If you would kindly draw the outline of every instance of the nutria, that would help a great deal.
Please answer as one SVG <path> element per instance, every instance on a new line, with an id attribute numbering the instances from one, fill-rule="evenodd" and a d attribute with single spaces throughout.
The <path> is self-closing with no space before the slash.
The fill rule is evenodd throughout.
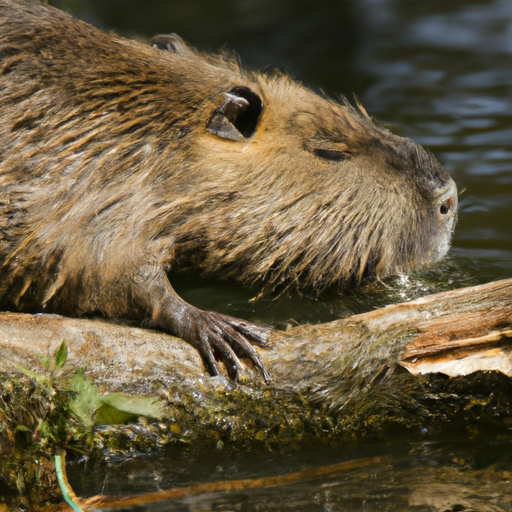
<path id="1" fill-rule="evenodd" d="M 432 155 L 418 145 L 375 125 L 363 110 L 322 97 L 282 74 L 267 75 L 242 71 L 234 58 L 200 54 L 174 35 L 157 37 L 152 46 L 107 34 L 56 9 L 28 0 L 0 0 L 0 303 L 3 308 L 77 315 L 100 313 L 109 317 L 149 321 L 152 326 L 181 337 L 198 348 L 212 374 L 219 374 L 218 357 L 234 379 L 243 370 L 236 354 L 247 356 L 269 378 L 251 342 L 265 344 L 270 328 L 212 312 L 202 311 L 186 303 L 173 290 L 166 272 L 177 263 L 205 274 L 234 279 L 267 291 L 291 286 L 319 291 L 333 284 L 353 285 L 368 277 L 381 277 L 438 261 L 448 250 L 456 216 L 457 200 L 455 183 Z"/>

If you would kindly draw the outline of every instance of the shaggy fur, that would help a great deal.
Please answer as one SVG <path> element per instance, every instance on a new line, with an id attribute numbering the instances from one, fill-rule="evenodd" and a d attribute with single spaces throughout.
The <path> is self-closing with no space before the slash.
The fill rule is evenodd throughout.
<path id="1" fill-rule="evenodd" d="M 165 273 L 174 263 L 269 290 L 291 286 L 321 290 L 334 283 L 350 286 L 367 276 L 385 276 L 439 260 L 448 249 L 457 209 L 456 186 L 436 160 L 416 144 L 375 126 L 365 114 L 317 95 L 285 76 L 242 72 L 236 62 L 224 56 L 204 56 L 178 42 L 164 50 L 104 33 L 53 8 L 25 0 L 0 0 L 0 305 L 10 308 L 50 311 L 73 315 L 96 312 L 109 316 L 151 320 L 155 326 L 182 337 L 198 347 L 213 373 L 219 373 L 214 354 L 225 362 L 232 377 L 242 370 L 232 347 L 248 355 L 264 371 L 247 337 L 264 343 L 267 330 L 246 322 L 193 308 L 176 296 Z M 253 134 L 233 141 L 207 130 L 214 112 L 226 101 L 226 92 L 244 86 L 260 97 L 263 109 Z"/>

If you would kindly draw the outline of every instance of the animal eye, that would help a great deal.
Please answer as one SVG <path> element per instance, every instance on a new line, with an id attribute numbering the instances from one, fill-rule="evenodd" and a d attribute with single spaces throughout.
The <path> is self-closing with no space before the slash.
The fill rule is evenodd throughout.
<path id="1" fill-rule="evenodd" d="M 441 204 L 440 208 L 440 212 L 442 215 L 446 215 L 451 209 L 453 202 L 453 201 L 451 198 Z"/>
<path id="2" fill-rule="evenodd" d="M 236 141 L 241 141 L 245 140 L 253 135 L 256 128 L 263 109 L 262 103 L 260 97 L 249 88 L 240 86 L 234 88 L 225 94 L 225 98 L 222 104 L 212 114 L 206 128 L 211 133 L 223 138 Z"/>
<path id="3" fill-rule="evenodd" d="M 336 161 L 341 161 L 346 159 L 347 155 L 344 153 L 340 151 L 332 150 L 328 150 L 316 148 L 314 150 L 313 148 L 313 153 L 317 156 L 321 158 Z"/>

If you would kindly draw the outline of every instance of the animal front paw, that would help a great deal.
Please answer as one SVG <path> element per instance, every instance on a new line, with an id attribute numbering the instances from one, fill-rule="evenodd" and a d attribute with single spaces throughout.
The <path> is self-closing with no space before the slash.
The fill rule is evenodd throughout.
<path id="1" fill-rule="evenodd" d="M 248 358 L 258 368 L 266 382 L 270 382 L 270 376 L 252 343 L 263 346 L 267 344 L 268 337 L 272 328 L 214 312 L 198 310 L 196 309 L 191 315 L 192 322 L 188 323 L 188 336 L 182 336 L 198 349 L 212 375 L 221 375 L 218 360 L 223 362 L 231 379 L 238 380 L 244 375 L 245 371 L 240 361 L 239 356 Z"/>

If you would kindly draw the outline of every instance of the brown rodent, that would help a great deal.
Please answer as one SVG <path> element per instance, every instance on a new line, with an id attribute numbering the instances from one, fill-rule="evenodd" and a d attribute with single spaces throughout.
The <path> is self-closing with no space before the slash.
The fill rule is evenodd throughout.
<path id="1" fill-rule="evenodd" d="M 202 272 L 269 290 L 291 286 L 319 291 L 335 283 L 342 286 L 358 284 L 363 277 L 382 277 L 434 262 L 447 252 L 456 218 L 457 196 L 455 184 L 432 155 L 418 145 L 376 126 L 364 112 L 319 96 L 286 76 L 244 72 L 232 58 L 199 54 L 174 35 L 157 37 L 152 46 L 104 33 L 55 9 L 30 0 L 0 0 L 0 303 L 2 307 L 74 315 L 100 313 L 108 317 L 150 321 L 152 326 L 181 337 L 198 348 L 212 374 L 219 374 L 218 357 L 234 379 L 244 370 L 236 355 L 248 356 L 268 380 L 268 375 L 251 342 L 265 344 L 270 328 L 212 312 L 202 311 L 186 303 L 174 292 L 166 273 L 175 263 Z"/>

